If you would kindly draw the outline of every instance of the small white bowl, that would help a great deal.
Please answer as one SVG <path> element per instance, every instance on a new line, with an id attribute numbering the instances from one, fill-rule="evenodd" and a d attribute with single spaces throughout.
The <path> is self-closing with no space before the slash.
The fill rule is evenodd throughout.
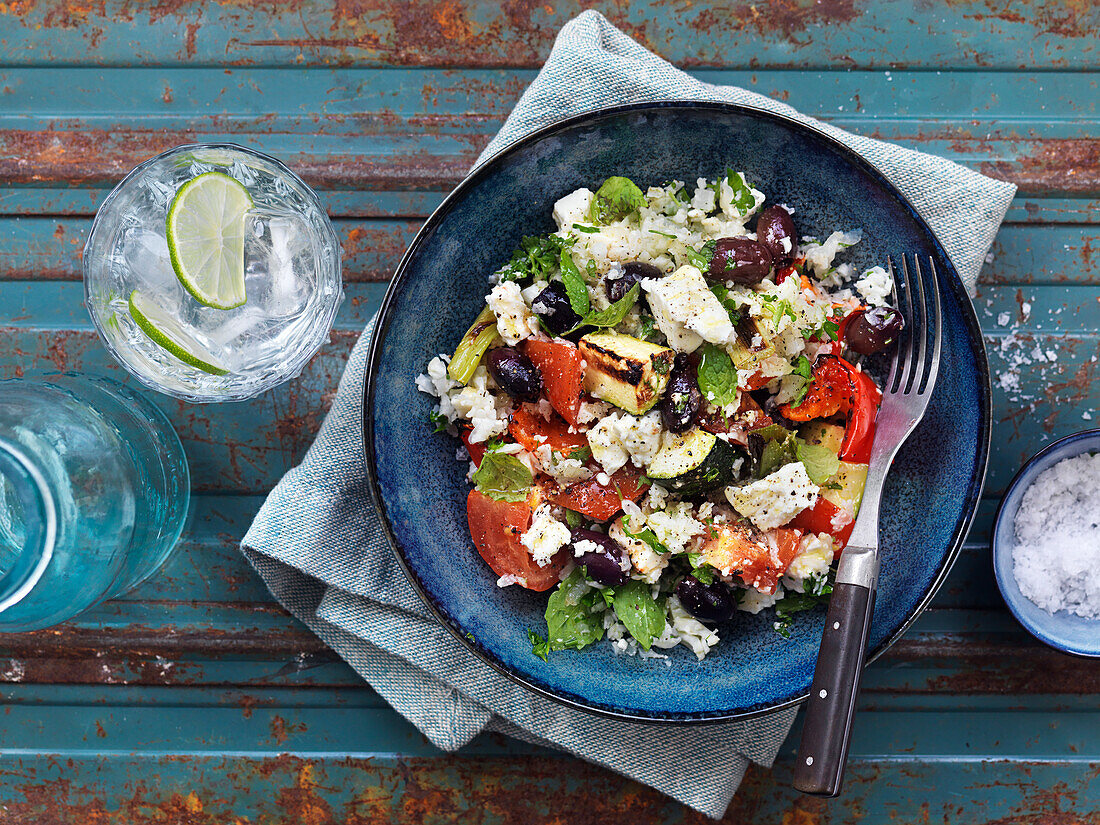
<path id="1" fill-rule="evenodd" d="M 996 580 L 1000 591 L 1009 609 L 1018 621 L 1036 638 L 1051 647 L 1064 652 L 1087 657 L 1100 657 L 1100 619 L 1090 619 L 1062 610 L 1052 614 L 1033 603 L 1020 590 L 1014 574 L 1013 553 L 1016 544 L 1015 531 L 1015 517 L 1024 494 L 1038 474 L 1064 459 L 1100 449 L 1100 428 L 1072 434 L 1049 445 L 1030 459 L 1014 477 L 1002 499 L 995 521 L 992 538 L 993 561 Z"/>

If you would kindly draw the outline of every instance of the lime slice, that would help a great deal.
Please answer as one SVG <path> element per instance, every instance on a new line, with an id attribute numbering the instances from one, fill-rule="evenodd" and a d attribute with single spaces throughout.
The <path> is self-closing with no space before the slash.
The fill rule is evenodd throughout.
<path id="1" fill-rule="evenodd" d="M 231 309 L 243 305 L 246 301 L 244 274 L 244 242 L 246 227 L 246 214 L 254 204 L 245 187 L 233 178 L 221 172 L 207 172 L 189 181 L 178 190 L 168 212 L 166 232 L 172 266 L 180 282 L 195 299 L 205 306 L 218 309 Z"/>
<path id="2" fill-rule="evenodd" d="M 203 344 L 174 317 L 162 307 L 135 290 L 130 295 L 128 304 L 130 314 L 140 329 L 156 343 L 185 363 L 195 368 L 214 375 L 225 375 L 230 372 Z"/>

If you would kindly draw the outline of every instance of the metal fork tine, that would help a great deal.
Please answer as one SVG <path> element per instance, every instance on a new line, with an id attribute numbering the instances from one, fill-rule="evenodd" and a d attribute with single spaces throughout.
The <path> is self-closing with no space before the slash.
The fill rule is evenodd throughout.
<path id="1" fill-rule="evenodd" d="M 898 353 L 900 378 L 899 383 L 891 388 L 891 393 L 899 392 L 904 393 L 912 376 L 913 354 L 915 339 L 916 319 L 914 314 L 913 289 L 913 279 L 910 272 L 906 257 L 903 253 L 901 257 L 901 266 L 904 277 L 903 304 L 900 308 L 905 322 L 904 343 L 899 339 L 898 346 Z"/>
<path id="2" fill-rule="evenodd" d="M 933 303 L 931 317 L 926 321 L 933 338 L 933 346 L 930 365 L 925 379 L 922 383 L 919 391 L 923 393 L 930 388 L 934 388 L 937 378 L 941 352 L 942 336 L 942 312 L 938 273 L 933 259 L 929 258 L 928 264 L 931 274 L 930 285 Z"/>
<path id="3" fill-rule="evenodd" d="M 899 339 L 894 348 L 889 373 L 883 385 L 887 392 L 892 392 L 898 372 L 899 359 L 898 354 L 901 345 Z M 898 291 L 896 277 L 892 259 L 887 257 L 887 269 L 891 282 L 891 302 L 893 306 L 898 307 L 899 303 Z"/>
<path id="4" fill-rule="evenodd" d="M 919 257 L 914 254 L 914 267 L 918 296 L 915 302 L 920 309 L 921 317 L 915 330 L 919 335 L 919 345 L 913 367 L 911 386 L 907 386 L 906 392 L 918 392 L 926 377 L 927 363 L 927 348 L 929 316 L 924 274 L 921 267 Z"/>

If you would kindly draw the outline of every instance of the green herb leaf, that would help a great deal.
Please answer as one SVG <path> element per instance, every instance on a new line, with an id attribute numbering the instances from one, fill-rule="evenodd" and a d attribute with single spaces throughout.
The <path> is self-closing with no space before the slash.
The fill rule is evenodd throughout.
<path id="1" fill-rule="evenodd" d="M 429 412 L 429 421 L 433 428 L 433 433 L 439 433 L 445 431 L 449 424 L 449 420 L 439 412 L 434 410 Z"/>
<path id="2" fill-rule="evenodd" d="M 709 240 L 703 244 L 699 251 L 688 249 L 687 256 L 689 263 L 705 273 L 708 270 L 716 248 L 716 240 Z"/>
<path id="3" fill-rule="evenodd" d="M 586 283 L 573 261 L 571 256 L 566 248 L 561 248 L 559 261 L 562 278 L 571 307 L 576 314 L 583 317 L 589 312 L 590 304 L 590 299 Z"/>
<path id="4" fill-rule="evenodd" d="M 808 358 L 804 355 L 800 355 L 794 365 L 792 375 L 796 375 L 801 377 L 803 381 L 791 403 L 791 407 L 799 407 L 804 400 L 809 389 L 812 375 L 812 367 Z"/>
<path id="5" fill-rule="evenodd" d="M 653 342 L 657 339 L 658 333 L 656 329 L 655 322 L 652 317 L 642 314 L 639 319 L 639 323 L 637 333 L 637 337 L 642 340 Z"/>
<path id="6" fill-rule="evenodd" d="M 599 595 L 601 596 L 606 606 L 613 607 L 615 594 L 615 589 L 611 587 L 605 587 L 598 590 Z"/>
<path id="7" fill-rule="evenodd" d="M 640 284 L 635 283 L 623 297 L 602 311 L 593 312 L 584 317 L 570 332 L 584 326 L 613 327 L 619 324 L 637 301 L 640 291 Z"/>
<path id="8" fill-rule="evenodd" d="M 567 524 L 571 531 L 577 529 L 584 522 L 581 514 L 571 509 L 565 508 L 564 513 Z"/>
<path id="9" fill-rule="evenodd" d="M 816 485 L 820 486 L 825 484 L 839 471 L 840 463 L 838 455 L 825 446 L 809 443 L 796 438 L 796 459 L 802 462 L 811 481 Z"/>
<path id="10" fill-rule="evenodd" d="M 488 450 L 483 457 L 480 466 L 473 475 L 472 479 L 478 491 L 497 501 L 520 502 L 526 500 L 533 480 L 531 472 L 520 460 L 508 454 Z"/>
<path id="11" fill-rule="evenodd" d="M 785 638 L 789 638 L 794 615 L 814 608 L 820 604 L 824 604 L 828 602 L 832 589 L 831 584 L 823 592 L 816 594 L 810 592 L 802 593 L 790 593 L 776 603 L 775 607 L 777 620 L 773 625 L 773 629 Z"/>
<path id="12" fill-rule="evenodd" d="M 605 180 L 596 193 L 591 207 L 590 218 L 593 222 L 604 225 L 623 218 L 630 214 L 639 210 L 647 203 L 641 189 L 628 178 L 617 176 L 613 176 Z"/>
<path id="13" fill-rule="evenodd" d="M 583 233 L 590 234 L 594 234 L 600 232 L 599 227 L 584 225 L 576 223 L 572 224 L 572 228 Z"/>
<path id="14" fill-rule="evenodd" d="M 803 338 L 807 340 L 816 338 L 821 341 L 829 340 L 832 341 L 837 341 L 839 337 L 839 325 L 833 321 L 827 319 L 818 327 L 810 329 L 804 330 L 802 334 Z"/>
<path id="15" fill-rule="evenodd" d="M 707 343 L 702 350 L 702 357 L 697 374 L 699 388 L 704 398 L 717 406 L 724 406 L 736 402 L 738 395 L 738 379 L 737 370 L 729 356 L 724 350 L 713 344 Z"/>
<path id="16" fill-rule="evenodd" d="M 619 619 L 631 634 L 645 650 L 649 650 L 654 639 L 660 637 L 665 628 L 665 611 L 663 603 L 659 603 L 652 598 L 650 585 L 636 580 L 631 580 L 617 589 L 614 599 L 614 609 Z"/>
<path id="17" fill-rule="evenodd" d="M 727 169 L 725 178 L 733 190 L 732 205 L 736 207 L 740 215 L 744 216 L 755 207 L 756 202 L 749 185 L 742 173 Z"/>
<path id="18" fill-rule="evenodd" d="M 676 240 L 677 236 L 673 234 L 667 233 L 654 229 L 650 229 L 649 232 L 651 233 L 660 235 L 669 239 Z"/>
<path id="19" fill-rule="evenodd" d="M 718 283 L 714 283 L 709 286 L 712 292 L 726 310 L 731 323 L 735 326 L 741 321 L 742 315 L 740 308 L 740 304 L 735 300 L 729 297 L 729 290 L 724 284 Z"/>
<path id="20" fill-rule="evenodd" d="M 548 655 L 550 651 L 550 643 L 536 632 L 532 629 L 528 629 L 528 638 L 532 645 L 532 651 L 534 655 L 540 658 L 544 661 L 548 661 Z"/>
<path id="21" fill-rule="evenodd" d="M 716 569 L 702 560 L 702 554 L 689 554 L 689 561 L 692 566 L 692 576 L 698 580 L 702 585 L 709 585 L 713 583 Z"/>
<path id="22" fill-rule="evenodd" d="M 602 618 L 594 609 L 595 591 L 586 584 L 582 569 L 577 566 L 549 597 L 545 613 L 548 629 L 548 641 L 551 650 L 580 649 L 601 639 L 604 633 Z"/>
<path id="23" fill-rule="evenodd" d="M 622 519 L 622 528 L 624 533 L 628 536 L 641 541 L 648 545 L 650 549 L 659 554 L 666 554 L 669 552 L 667 547 L 659 541 L 656 535 L 651 529 L 647 527 L 637 532 L 630 532 L 628 525 L 631 517 L 624 515 Z"/>
<path id="24" fill-rule="evenodd" d="M 523 238 L 519 249 L 514 251 L 510 260 L 498 272 L 500 280 L 547 279 L 558 263 L 561 250 L 573 244 L 576 240 L 555 235 L 542 236 L 528 236 Z"/>
<path id="25" fill-rule="evenodd" d="M 567 459 L 575 459 L 582 462 L 586 461 L 591 457 L 592 453 L 591 448 L 588 446 L 574 448 L 566 456 Z"/>
<path id="26" fill-rule="evenodd" d="M 767 441 L 762 452 L 756 474 L 756 478 L 764 478 L 784 466 L 795 461 L 796 447 L 796 440 L 794 434 L 789 431 L 783 430 L 786 434 L 783 438 L 779 438 Z"/>

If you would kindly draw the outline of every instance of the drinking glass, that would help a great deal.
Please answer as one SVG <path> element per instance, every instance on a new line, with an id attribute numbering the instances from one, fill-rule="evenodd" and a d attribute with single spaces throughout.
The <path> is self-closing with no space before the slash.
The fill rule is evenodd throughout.
<path id="1" fill-rule="evenodd" d="M 111 379 L 67 374 L 57 374 L 32 378 L 0 380 L 0 632 L 29 631 L 57 624 L 104 600 L 122 595 L 152 575 L 169 555 L 184 528 L 189 504 L 189 472 L 182 446 L 168 419 L 152 404 Z"/>
<path id="2" fill-rule="evenodd" d="M 143 385 L 181 399 L 204 402 L 246 400 L 296 376 L 325 342 L 342 298 L 341 245 L 319 198 L 299 177 L 276 159 L 233 144 L 200 144 L 177 147 L 137 166 L 110 194 L 97 212 L 83 255 L 85 295 L 91 318 L 107 349 Z M 230 178 L 246 190 L 251 201 L 243 227 L 244 303 L 227 309 L 199 301 L 177 275 L 166 223 L 175 198 L 184 186 L 210 174 Z"/>

